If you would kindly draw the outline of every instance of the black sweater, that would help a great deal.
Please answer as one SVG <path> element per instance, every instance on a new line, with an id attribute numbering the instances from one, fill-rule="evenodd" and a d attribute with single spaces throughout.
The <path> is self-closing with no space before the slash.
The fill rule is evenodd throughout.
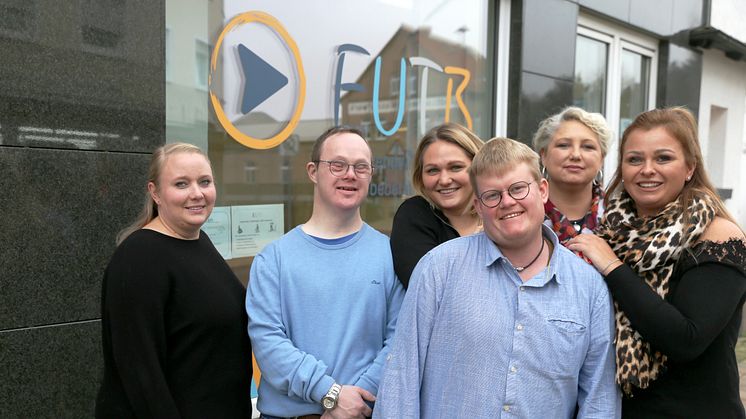
<path id="1" fill-rule="evenodd" d="M 390 240 L 395 272 L 406 290 L 413 270 L 421 258 L 429 251 L 440 244 L 452 239 L 459 237 L 459 233 L 449 224 L 446 216 L 440 211 L 433 208 L 422 196 L 414 196 L 404 201 L 398 209 L 394 217 Z"/>
<path id="2" fill-rule="evenodd" d="M 625 418 L 745 418 L 739 392 L 739 374 L 734 349 L 738 337 L 746 286 L 745 268 L 746 248 L 739 239 L 724 243 L 703 242 L 694 246 L 691 251 L 683 253 L 672 276 L 668 295 L 663 300 L 627 265 L 619 266 L 607 276 L 606 280 L 613 297 L 628 316 L 632 325 L 653 348 L 668 356 L 667 370 L 645 390 L 636 389 L 632 398 L 624 398 L 622 413 Z"/>
<path id="3" fill-rule="evenodd" d="M 182 240 L 144 229 L 135 232 L 117 248 L 105 272 L 102 293 L 102 339 L 104 359 L 104 376 L 96 404 L 96 418 L 251 418 L 250 384 L 251 380 L 251 349 L 247 331 L 247 317 L 244 307 L 245 290 L 204 232 L 197 240 Z"/>

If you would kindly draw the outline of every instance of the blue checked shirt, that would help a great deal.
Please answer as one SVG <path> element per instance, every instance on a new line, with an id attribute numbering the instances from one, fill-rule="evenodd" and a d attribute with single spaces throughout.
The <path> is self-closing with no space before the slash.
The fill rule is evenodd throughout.
<path id="1" fill-rule="evenodd" d="M 620 416 L 621 400 L 615 378 L 613 309 L 606 285 L 597 271 L 558 243 L 556 235 L 543 225 L 543 234 L 555 244 L 549 267 L 524 283 L 516 271 L 491 240 L 483 233 L 448 241 L 425 255 L 415 269 L 400 312 L 394 343 L 387 360 L 374 412 L 374 418 L 571 418 L 579 406 L 578 418 L 616 418 Z"/>

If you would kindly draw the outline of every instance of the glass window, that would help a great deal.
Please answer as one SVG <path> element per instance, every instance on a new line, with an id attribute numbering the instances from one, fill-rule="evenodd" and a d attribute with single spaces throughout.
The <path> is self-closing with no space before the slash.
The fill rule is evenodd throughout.
<path id="1" fill-rule="evenodd" d="M 587 110 L 604 114 L 613 133 L 612 141 L 609 145 L 604 164 L 604 172 L 612 173 L 616 170 L 618 149 L 617 142 L 624 130 L 638 114 L 653 107 L 655 102 L 655 90 L 658 40 L 592 16 L 581 14 L 578 19 L 578 28 L 576 42 L 576 62 L 574 92 L 574 103 Z M 612 176 L 606 176 L 605 181 L 609 181 Z"/>
<path id="2" fill-rule="evenodd" d="M 619 132 L 621 133 L 632 121 L 638 114 L 648 109 L 648 103 L 650 72 L 650 58 L 629 50 L 623 48 L 621 56 L 621 85 L 620 108 L 620 119 Z"/>
<path id="3" fill-rule="evenodd" d="M 165 69 L 166 81 L 172 81 L 172 75 L 171 73 L 173 68 L 173 64 L 171 61 L 171 51 L 173 47 L 171 44 L 171 32 L 170 28 L 166 27 L 165 32 L 165 43 L 164 47 L 165 61 Z"/>
<path id="4" fill-rule="evenodd" d="M 186 140 L 207 149 L 215 173 L 219 207 L 224 211 L 263 205 L 278 205 L 282 212 L 284 232 L 309 219 L 314 191 L 305 171 L 314 140 L 329 127 L 339 124 L 355 125 L 365 133 L 374 151 L 374 172 L 367 201 L 361 211 L 365 221 L 386 234 L 390 229 L 393 216 L 403 198 L 413 193 L 409 179 L 415 147 L 425 131 L 447 120 L 470 126 L 480 137 L 490 138 L 493 115 L 493 51 L 490 40 L 492 4 L 486 0 L 433 2 L 424 0 L 364 0 L 353 2 L 335 2 L 321 7 L 315 2 L 242 1 L 238 0 L 206 1 L 191 0 L 187 8 L 178 0 L 165 1 L 171 49 L 167 71 L 173 82 L 167 84 L 167 141 Z M 239 252 L 225 256 L 240 278 L 246 279 L 251 257 Z M 198 50 L 193 75 L 185 61 L 187 42 L 205 38 Z M 200 94 L 202 80 L 206 80 L 208 98 Z M 215 51 L 203 54 L 208 46 Z"/>
<path id="5" fill-rule="evenodd" d="M 574 104 L 590 112 L 605 113 L 606 91 L 607 85 L 608 43 L 578 34 L 576 46 L 575 69 L 575 80 L 573 90 Z"/>
<path id="6" fill-rule="evenodd" d="M 209 57 L 210 53 L 210 49 L 207 43 L 198 39 L 195 42 L 195 75 L 196 77 L 195 82 L 197 87 L 207 89 L 208 85 Z"/>

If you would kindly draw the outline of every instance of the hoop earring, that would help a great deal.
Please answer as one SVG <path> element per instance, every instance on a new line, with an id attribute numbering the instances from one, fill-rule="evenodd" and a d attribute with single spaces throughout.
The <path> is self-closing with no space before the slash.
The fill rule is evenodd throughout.
<path id="1" fill-rule="evenodd" d="M 546 179 L 550 179 L 549 178 L 546 171 L 546 167 L 544 166 L 542 166 L 541 171 L 542 176 Z"/>
<path id="2" fill-rule="evenodd" d="M 602 185 L 604 177 L 603 169 L 599 169 L 599 171 L 594 179 L 594 183 L 599 184 L 597 185 Z"/>

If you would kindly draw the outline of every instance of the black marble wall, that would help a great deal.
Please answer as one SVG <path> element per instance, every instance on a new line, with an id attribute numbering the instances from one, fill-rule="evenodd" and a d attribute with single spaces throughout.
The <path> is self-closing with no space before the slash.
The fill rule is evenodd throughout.
<path id="1" fill-rule="evenodd" d="M 143 0 L 54 2 L 56 1 L 1 2 L 0 15 L 13 18 L 0 21 L 0 189 L 5 193 L 0 205 L 0 378 L 0 418 L 91 417 L 101 372 L 100 325 L 100 286 L 103 270 L 114 248 L 115 233 L 134 218 L 141 205 L 149 152 L 165 140 L 164 40 L 165 4 Z"/>

